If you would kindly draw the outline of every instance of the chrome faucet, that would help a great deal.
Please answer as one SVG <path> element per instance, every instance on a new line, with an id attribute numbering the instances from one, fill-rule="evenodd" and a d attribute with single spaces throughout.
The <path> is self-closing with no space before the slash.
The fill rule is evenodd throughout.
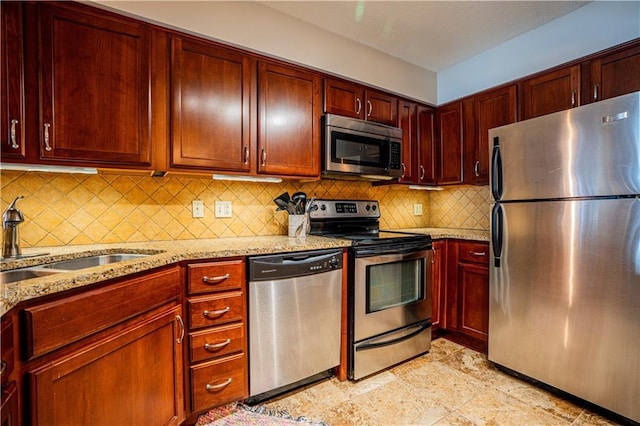
<path id="1" fill-rule="evenodd" d="M 24 217 L 21 211 L 15 207 L 16 202 L 24 197 L 21 195 L 16 197 L 3 214 L 2 218 L 3 234 L 3 245 L 2 258 L 12 258 L 19 257 L 21 253 L 18 225 L 24 221 Z"/>

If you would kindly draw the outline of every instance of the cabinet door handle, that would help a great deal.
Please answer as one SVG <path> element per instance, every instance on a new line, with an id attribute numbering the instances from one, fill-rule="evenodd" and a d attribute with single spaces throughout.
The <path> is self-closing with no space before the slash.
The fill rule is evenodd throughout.
<path id="1" fill-rule="evenodd" d="M 7 362 L 5 361 L 1 361 L 0 366 L 0 376 L 4 374 L 7 368 Z"/>
<path id="2" fill-rule="evenodd" d="M 425 169 L 422 164 L 421 166 L 420 164 L 420 173 L 421 171 L 420 177 L 420 181 L 423 181 L 425 177 Z"/>
<path id="3" fill-rule="evenodd" d="M 180 344 L 182 343 L 185 333 L 185 328 L 184 323 L 180 315 L 177 315 L 176 318 L 180 326 L 180 336 L 181 337 L 177 338 L 177 343 Z"/>
<path id="4" fill-rule="evenodd" d="M 360 98 L 356 98 L 356 115 L 359 115 L 361 111 L 362 104 Z"/>
<path id="5" fill-rule="evenodd" d="M 213 385 L 208 383 L 204 386 L 207 391 L 216 391 L 224 388 L 229 385 L 232 381 L 232 379 L 231 378 L 227 378 L 224 382 L 217 384 Z"/>
<path id="6" fill-rule="evenodd" d="M 12 119 L 11 121 L 10 136 L 11 141 L 11 145 L 10 145 L 12 149 L 16 149 L 20 147 L 17 143 L 16 132 L 16 125 L 18 124 L 18 120 L 16 119 Z"/>
<path id="7" fill-rule="evenodd" d="M 50 124 L 48 123 L 44 123 L 44 138 L 45 150 L 48 151 L 52 151 L 52 149 L 49 142 L 50 137 L 49 136 L 49 132 Z"/>
<path id="8" fill-rule="evenodd" d="M 209 284 L 214 285 L 219 283 L 231 277 L 229 273 L 226 274 L 221 276 L 211 277 L 204 276 L 202 279 L 203 282 Z"/>
<path id="9" fill-rule="evenodd" d="M 249 161 L 249 149 L 247 145 L 245 145 L 244 148 L 244 164 L 247 165 Z"/>
<path id="10" fill-rule="evenodd" d="M 218 343 L 213 344 L 209 343 L 205 343 L 204 345 L 204 349 L 211 352 L 224 347 L 231 343 L 231 339 L 226 339 L 225 341 Z"/>
<path id="11" fill-rule="evenodd" d="M 266 162 L 267 156 L 265 148 L 263 147 L 261 150 L 262 161 L 261 162 L 262 166 L 266 166 Z"/>
<path id="12" fill-rule="evenodd" d="M 479 166 L 480 162 L 479 160 L 475 162 L 474 167 L 475 176 L 478 177 L 480 176 L 479 171 Z"/>
<path id="13" fill-rule="evenodd" d="M 401 173 L 401 178 L 405 178 L 406 172 L 406 167 L 404 162 L 402 162 L 401 165 L 402 175 Z"/>
<path id="14" fill-rule="evenodd" d="M 224 307 L 226 308 L 220 310 L 210 311 L 207 310 L 203 311 L 203 316 L 209 319 L 215 318 L 220 316 L 230 311 L 230 307 Z"/>
<path id="15" fill-rule="evenodd" d="M 370 117 L 372 113 L 372 104 L 370 100 L 367 100 L 368 108 L 368 112 L 367 117 Z"/>
<path id="16" fill-rule="evenodd" d="M 468 254 L 470 254 L 472 256 L 478 257 L 482 257 L 486 256 L 486 252 L 481 252 L 469 251 Z"/>
<path id="17" fill-rule="evenodd" d="M 575 107 L 576 105 L 576 91 L 572 91 L 571 98 L 571 107 Z"/>
<path id="18" fill-rule="evenodd" d="M 593 101 L 598 101 L 599 93 L 599 86 L 598 84 L 594 84 L 593 91 Z"/>
<path id="19" fill-rule="evenodd" d="M 438 248 L 432 247 L 432 256 L 431 263 L 434 264 L 436 263 L 436 257 Z"/>

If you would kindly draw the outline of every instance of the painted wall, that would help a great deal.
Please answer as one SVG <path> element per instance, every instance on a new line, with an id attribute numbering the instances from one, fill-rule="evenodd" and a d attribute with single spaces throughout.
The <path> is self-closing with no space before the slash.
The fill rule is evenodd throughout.
<path id="1" fill-rule="evenodd" d="M 135 17 L 241 47 L 352 79 L 434 105 L 437 101 L 435 73 L 405 62 L 376 50 L 308 24 L 255 2 L 237 1 L 111 1 L 99 0 L 95 3 Z"/>
<path id="2" fill-rule="evenodd" d="M 438 73 L 438 104 L 442 104 L 483 90 L 599 51 L 635 38 L 640 37 L 640 1 L 595 1 L 573 12 L 548 23 L 538 28 L 514 38 L 496 47 Z"/>

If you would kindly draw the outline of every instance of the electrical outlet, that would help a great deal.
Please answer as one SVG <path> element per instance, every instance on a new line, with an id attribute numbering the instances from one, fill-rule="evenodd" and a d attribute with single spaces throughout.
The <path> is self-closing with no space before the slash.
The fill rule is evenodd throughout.
<path id="1" fill-rule="evenodd" d="M 192 203 L 192 217 L 195 218 L 203 218 L 204 216 L 204 205 L 202 200 L 193 200 Z"/>
<path id="2" fill-rule="evenodd" d="M 423 215 L 423 205 L 418 203 L 419 204 L 414 204 L 413 208 L 414 212 L 414 216 L 419 216 Z"/>
<path id="3" fill-rule="evenodd" d="M 220 218 L 225 218 L 232 217 L 232 202 L 230 201 L 216 201 L 215 204 L 215 217 Z"/>

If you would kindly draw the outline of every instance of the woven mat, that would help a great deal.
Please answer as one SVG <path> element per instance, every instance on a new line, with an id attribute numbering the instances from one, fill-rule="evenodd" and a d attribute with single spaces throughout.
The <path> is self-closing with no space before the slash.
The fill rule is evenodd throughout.
<path id="1" fill-rule="evenodd" d="M 241 403 L 232 403 L 224 406 L 218 407 L 199 417 L 196 425 L 201 426 L 225 426 L 248 425 L 273 426 L 280 425 L 299 425 L 329 426 L 325 423 L 321 422 L 311 422 L 302 416 L 298 417 L 291 416 L 286 410 L 271 410 L 263 406 L 250 407 Z"/>

